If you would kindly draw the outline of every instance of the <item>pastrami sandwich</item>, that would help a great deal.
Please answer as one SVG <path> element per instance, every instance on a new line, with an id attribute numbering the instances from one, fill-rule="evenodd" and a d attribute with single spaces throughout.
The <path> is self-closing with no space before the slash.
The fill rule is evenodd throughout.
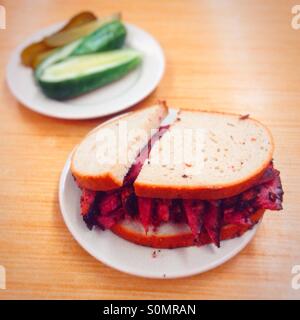
<path id="1" fill-rule="evenodd" d="M 82 191 L 81 202 L 81 215 L 89 228 L 98 227 L 104 230 L 108 229 L 124 239 L 141 245 L 159 248 L 172 248 L 213 243 L 219 247 L 221 241 L 240 236 L 261 220 L 265 210 L 281 210 L 283 193 L 279 173 L 274 167 L 272 159 L 274 146 L 270 131 L 259 122 L 247 116 L 222 113 L 180 110 L 174 118 L 165 122 L 169 109 L 163 103 L 140 111 L 128 113 L 94 129 L 79 145 L 74 152 L 71 166 L 72 174 Z"/>

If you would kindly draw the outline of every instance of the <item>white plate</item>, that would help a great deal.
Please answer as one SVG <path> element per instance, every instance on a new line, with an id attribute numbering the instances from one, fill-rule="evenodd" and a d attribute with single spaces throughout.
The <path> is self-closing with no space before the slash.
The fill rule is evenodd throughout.
<path id="1" fill-rule="evenodd" d="M 62 214 L 65 222 L 70 232 L 80 245 L 90 254 L 100 261 L 113 268 L 133 275 L 150 278 L 176 278 L 189 276 L 207 271 L 224 263 L 238 253 L 251 241 L 257 230 L 257 226 L 247 232 L 242 236 L 234 239 L 221 242 L 221 248 L 217 248 L 213 245 L 208 245 L 200 247 L 194 247 L 174 249 L 155 249 L 136 245 L 120 238 L 108 230 L 104 231 L 94 228 L 91 232 L 85 225 L 80 214 L 80 190 L 75 183 L 70 171 L 70 157 L 66 163 L 61 175 L 59 189 L 59 201 Z M 152 257 L 155 250 L 156 258 Z"/>
<path id="2" fill-rule="evenodd" d="M 125 45 L 143 52 L 143 62 L 138 68 L 123 78 L 113 83 L 80 97 L 61 102 L 47 98 L 43 94 L 34 81 L 32 70 L 22 65 L 20 59 L 20 54 L 23 48 L 33 42 L 37 41 L 59 29 L 64 23 L 60 23 L 39 31 L 29 38 L 13 52 L 8 64 L 6 75 L 8 85 L 13 95 L 24 105 L 30 109 L 39 113 L 57 118 L 72 119 L 90 119 L 115 113 L 130 107 L 143 99 L 153 91 L 160 81 L 165 68 L 164 54 L 160 46 L 157 42 L 150 34 L 135 26 L 130 24 L 125 24 L 128 32 Z"/>

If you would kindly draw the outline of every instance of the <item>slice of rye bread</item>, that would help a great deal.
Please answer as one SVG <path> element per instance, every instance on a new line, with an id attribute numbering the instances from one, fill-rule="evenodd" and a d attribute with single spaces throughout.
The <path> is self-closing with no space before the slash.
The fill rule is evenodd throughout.
<path id="1" fill-rule="evenodd" d="M 153 130 L 157 130 L 161 122 L 167 115 L 168 109 L 164 103 L 159 104 L 136 112 L 130 112 L 103 124 L 92 130 L 76 148 L 71 159 L 71 171 L 80 187 L 98 191 L 105 191 L 121 187 L 125 176 L 139 152 L 147 143 L 153 133 Z M 127 132 L 127 137 L 119 132 L 120 127 L 124 128 L 125 124 Z M 112 134 L 115 139 L 115 144 L 112 138 L 108 138 L 108 134 Z M 113 159 L 109 163 L 101 157 L 104 155 L 108 160 Z"/>
<path id="2" fill-rule="evenodd" d="M 169 223 L 161 225 L 156 231 L 148 231 L 146 234 L 144 228 L 140 222 L 126 219 L 114 225 L 111 229 L 112 232 L 126 240 L 139 245 L 156 248 L 165 248 L 170 249 L 174 248 L 187 247 L 195 245 L 205 245 L 213 242 L 212 241 L 206 232 L 201 232 L 198 241 L 195 243 L 195 238 L 187 224 L 175 224 Z M 240 236 L 248 230 L 252 228 L 252 226 L 232 224 L 227 224 L 221 228 L 221 240 L 228 240 Z M 255 224 L 261 219 L 264 213 L 264 209 L 260 209 L 250 216 L 251 221 Z"/>
<path id="3" fill-rule="evenodd" d="M 170 129 L 151 149 L 149 160 L 145 162 L 139 175 L 134 184 L 135 191 L 138 196 L 159 198 L 205 199 L 203 200 L 219 199 L 237 195 L 250 187 L 259 179 L 272 159 L 274 146 L 272 137 L 268 129 L 256 120 L 232 114 L 182 110 Z M 181 132 L 188 136 L 192 131 L 193 140 L 180 140 L 177 134 Z M 185 141 L 185 143 L 178 144 L 178 141 Z M 194 158 L 188 157 L 198 154 Z M 168 160 L 168 149 L 170 155 Z"/>

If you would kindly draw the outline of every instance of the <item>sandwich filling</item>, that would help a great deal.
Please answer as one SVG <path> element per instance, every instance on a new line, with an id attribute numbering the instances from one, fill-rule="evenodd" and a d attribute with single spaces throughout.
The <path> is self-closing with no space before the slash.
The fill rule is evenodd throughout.
<path id="1" fill-rule="evenodd" d="M 197 244 L 197 240 L 202 233 L 206 233 L 214 244 L 219 247 L 222 227 L 226 225 L 241 225 L 250 228 L 255 224 L 251 221 L 251 216 L 260 209 L 281 210 L 283 193 L 279 171 L 275 169 L 272 162 L 269 165 L 259 180 L 247 190 L 235 196 L 218 200 L 209 201 L 194 199 L 172 199 L 150 198 L 140 197 L 135 194 L 133 184 L 140 172 L 144 163 L 148 158 L 151 148 L 156 141 L 168 130 L 168 125 L 160 128 L 145 147 L 140 152 L 135 162 L 131 167 L 124 179 L 123 186 L 115 190 L 105 192 L 82 189 L 81 202 L 81 213 L 85 222 L 90 230 L 95 226 L 99 227 L 104 230 L 110 229 L 117 223 L 125 219 L 131 219 L 139 221 L 143 225 L 146 234 L 150 227 L 155 230 L 163 223 L 183 223 L 189 226 Z"/>
<path id="2" fill-rule="evenodd" d="M 132 219 L 140 221 L 146 232 L 151 228 L 157 229 L 162 223 L 183 223 L 188 224 L 195 238 L 195 243 L 197 243 L 197 239 L 202 232 L 206 232 L 212 241 L 219 247 L 220 245 L 220 235 L 222 227 L 229 224 L 242 225 L 250 228 L 254 226 L 250 216 L 260 209 L 281 210 L 283 193 L 279 171 L 274 168 L 271 162 L 260 180 L 250 188 L 238 195 L 228 198 L 212 201 L 184 199 L 165 199 L 138 197 L 135 193 L 132 185 L 126 185 L 119 189 L 106 192 L 99 192 L 83 189 L 81 199 L 81 213 L 85 222 L 90 229 L 97 226 L 104 230 L 112 228 L 115 224 L 124 219 Z"/>

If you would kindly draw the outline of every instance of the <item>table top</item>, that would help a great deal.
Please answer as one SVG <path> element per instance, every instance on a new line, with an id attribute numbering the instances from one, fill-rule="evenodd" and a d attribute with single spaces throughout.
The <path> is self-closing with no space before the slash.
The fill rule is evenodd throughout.
<path id="1" fill-rule="evenodd" d="M 1 80 L 0 101 L 0 264 L 6 268 L 7 290 L 0 290 L 0 299 L 17 298 L 26 299 L 44 298 L 147 299 L 180 298 L 184 299 L 241 298 L 285 298 L 300 299 L 300 291 L 292 288 L 292 267 L 300 264 L 300 198 L 298 188 L 300 177 L 300 59 L 300 31 L 291 27 L 293 1 L 158 1 L 88 1 L 74 0 L 71 6 L 69 1 L 1 1 L 6 10 L 7 28 L 0 31 L 0 76 Z M 65 226 L 58 206 L 58 182 L 61 171 L 69 153 L 88 131 L 109 117 L 85 121 L 71 121 L 54 119 L 31 112 L 15 100 L 8 90 L 5 80 L 5 68 L 12 50 L 26 38 L 39 29 L 65 19 L 84 9 L 94 10 L 99 16 L 121 10 L 125 21 L 138 25 L 154 35 L 163 47 L 166 57 L 166 72 L 159 86 L 150 96 L 132 109 L 136 109 L 152 104 L 158 99 L 166 99 L 170 106 L 236 112 L 243 114 L 247 113 L 265 123 L 272 131 L 276 146 L 274 158 L 276 167 L 280 169 L 285 193 L 283 211 L 267 213 L 254 239 L 241 253 L 225 264 L 211 271 L 192 277 L 173 280 L 153 280 L 134 277 L 112 269 L 95 260 L 77 244 Z"/>

